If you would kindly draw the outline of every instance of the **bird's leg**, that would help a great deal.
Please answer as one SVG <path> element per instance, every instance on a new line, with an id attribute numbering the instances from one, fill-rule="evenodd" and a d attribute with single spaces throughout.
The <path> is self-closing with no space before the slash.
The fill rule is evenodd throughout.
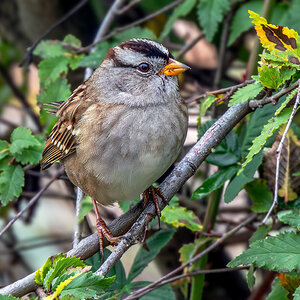
<path id="1" fill-rule="evenodd" d="M 103 236 L 105 236 L 108 241 L 113 245 L 116 245 L 120 240 L 120 238 L 118 237 L 114 237 L 109 229 L 101 217 L 99 213 L 97 205 L 95 200 L 93 198 L 92 200 L 93 204 L 95 213 L 96 213 L 96 226 L 98 234 L 99 240 L 100 249 L 100 253 L 102 257 L 102 261 L 104 256 Z"/>
<path id="2" fill-rule="evenodd" d="M 149 200 L 149 196 L 151 193 L 152 199 L 155 205 L 156 211 L 158 218 L 158 225 L 160 229 L 160 223 L 161 211 L 159 205 L 158 199 L 157 198 L 157 194 L 167 205 L 168 203 L 168 202 L 159 188 L 156 188 L 152 186 L 151 185 L 148 189 L 143 192 L 142 197 L 144 200 L 144 207 L 146 206 Z"/>

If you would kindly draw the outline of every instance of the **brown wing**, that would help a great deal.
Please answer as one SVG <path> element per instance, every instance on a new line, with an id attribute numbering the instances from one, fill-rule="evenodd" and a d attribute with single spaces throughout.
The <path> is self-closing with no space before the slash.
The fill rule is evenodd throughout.
<path id="1" fill-rule="evenodd" d="M 79 120 L 82 115 L 85 111 L 91 104 L 91 100 L 87 98 L 86 84 L 82 84 L 77 88 L 69 98 L 58 107 L 56 114 L 59 118 L 57 122 L 54 126 L 47 141 L 42 155 L 42 159 L 40 163 L 42 170 L 50 167 L 53 163 L 66 157 L 73 153 L 76 149 L 76 132 L 75 127 Z"/>

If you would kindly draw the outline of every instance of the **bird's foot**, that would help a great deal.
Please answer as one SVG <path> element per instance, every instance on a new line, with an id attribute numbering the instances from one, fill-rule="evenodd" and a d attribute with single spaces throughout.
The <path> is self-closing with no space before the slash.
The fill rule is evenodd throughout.
<path id="1" fill-rule="evenodd" d="M 159 196 L 168 206 L 168 202 L 164 196 L 160 189 L 152 186 L 151 185 L 148 189 L 143 192 L 142 197 L 144 201 L 144 207 L 146 206 L 149 201 L 150 197 L 150 195 L 152 196 L 151 198 L 155 205 L 156 211 L 158 218 L 158 225 L 160 229 L 160 222 L 161 212 L 157 196 Z"/>
<path id="2" fill-rule="evenodd" d="M 94 199 L 92 200 L 96 216 L 96 226 L 99 239 L 100 252 L 103 262 L 104 252 L 104 242 L 103 238 L 105 237 L 113 246 L 117 245 L 120 241 L 120 237 L 114 237 L 109 229 L 101 217 L 99 213 L 97 205 L 95 200 Z"/>

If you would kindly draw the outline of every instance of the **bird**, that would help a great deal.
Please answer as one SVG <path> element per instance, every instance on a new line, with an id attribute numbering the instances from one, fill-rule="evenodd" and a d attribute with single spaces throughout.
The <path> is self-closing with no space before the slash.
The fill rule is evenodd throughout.
<path id="1" fill-rule="evenodd" d="M 71 96 L 64 102 L 54 104 L 58 119 L 51 132 L 44 148 L 40 164 L 42 171 L 58 161 L 64 165 L 65 171 L 71 182 L 92 198 L 94 208 L 96 215 L 96 224 L 100 245 L 100 251 L 103 258 L 103 235 L 113 246 L 120 241 L 120 237 L 114 237 L 99 214 L 97 203 L 105 206 L 110 205 L 118 201 L 132 201 L 143 195 L 145 204 L 151 196 L 155 204 L 159 220 L 160 212 L 156 195 L 166 201 L 162 193 L 158 188 L 154 188 L 152 184 L 163 175 L 174 162 L 180 154 L 186 137 L 188 125 L 188 115 L 186 105 L 179 92 L 178 80 L 177 75 L 189 69 L 187 65 L 176 61 L 168 49 L 161 44 L 149 39 L 131 39 L 109 49 L 104 60 L 91 76 L 75 89 Z"/>

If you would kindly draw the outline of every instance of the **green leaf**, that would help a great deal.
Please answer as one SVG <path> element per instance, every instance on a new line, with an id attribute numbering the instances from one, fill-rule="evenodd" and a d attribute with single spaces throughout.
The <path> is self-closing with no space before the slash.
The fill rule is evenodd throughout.
<path id="1" fill-rule="evenodd" d="M 55 57 L 51 57 L 41 61 L 38 66 L 39 69 L 38 72 L 41 82 L 42 85 L 47 85 L 59 78 L 60 74 L 63 73 L 67 73 L 68 69 L 68 64 L 69 60 L 68 57 L 64 56 L 59 56 Z"/>
<path id="2" fill-rule="evenodd" d="M 268 296 L 267 295 L 266 300 L 288 300 L 287 295 L 288 295 L 288 291 L 286 290 L 281 286 L 279 278 L 277 278 L 273 281 L 272 285 L 272 289 Z"/>
<path id="3" fill-rule="evenodd" d="M 277 236 L 270 236 L 263 240 L 259 240 L 251 244 L 249 249 L 244 252 L 229 263 L 228 266 L 232 268 L 240 265 L 244 265 L 253 263 L 257 267 L 258 267 L 274 271 L 292 271 L 300 269 L 300 234 L 294 233 L 284 233 Z"/>
<path id="4" fill-rule="evenodd" d="M 216 165 L 220 167 L 227 167 L 235 164 L 239 162 L 241 158 L 241 153 L 238 140 L 237 134 L 232 129 L 221 142 L 212 152 L 205 160 L 207 163 Z"/>
<path id="5" fill-rule="evenodd" d="M 243 157 L 247 155 L 252 144 L 254 139 L 261 134 L 262 129 L 267 122 L 271 119 L 274 114 L 276 110 L 276 105 L 275 107 L 272 103 L 266 105 L 262 108 L 257 108 L 251 115 L 250 121 L 249 122 L 247 126 L 247 130 L 242 144 L 242 151 Z"/>
<path id="6" fill-rule="evenodd" d="M 199 188 L 195 190 L 191 198 L 191 200 L 198 200 L 203 198 L 209 195 L 209 194 L 223 186 L 226 181 L 231 179 L 237 172 L 239 168 L 238 166 L 232 166 L 227 168 L 221 169 L 215 173 L 203 182 L 203 183 Z"/>
<path id="7" fill-rule="evenodd" d="M 215 96 L 211 94 L 208 94 L 202 101 L 201 99 L 200 106 L 201 106 L 200 109 L 200 118 L 202 118 L 205 114 L 206 112 L 216 100 L 218 100 L 219 99 Z"/>
<path id="8" fill-rule="evenodd" d="M 127 201 L 119 201 L 118 203 L 120 207 L 123 212 L 123 213 L 127 212 L 130 208 L 136 205 L 140 200 L 141 199 L 135 199 L 137 200 Z"/>
<path id="9" fill-rule="evenodd" d="M 44 147 L 44 143 L 42 144 L 41 142 L 41 144 L 34 146 L 29 147 L 26 149 L 20 150 L 22 151 L 15 154 L 14 155 L 15 159 L 22 164 L 24 164 L 24 165 L 28 163 L 31 164 L 37 164 L 42 158 L 42 154 Z"/>
<path id="10" fill-rule="evenodd" d="M 91 197 L 87 196 L 85 196 L 82 201 L 81 204 L 81 205 L 77 220 L 78 223 L 81 223 L 86 215 L 93 209 L 93 206 Z"/>
<path id="11" fill-rule="evenodd" d="M 253 157 L 252 161 L 247 165 L 243 171 L 240 170 L 235 177 L 231 180 L 226 189 L 224 196 L 224 201 L 227 203 L 231 202 L 244 187 L 244 185 L 254 180 L 253 179 L 254 174 L 260 165 L 261 165 L 263 156 L 262 152 Z"/>
<path id="12" fill-rule="evenodd" d="M 181 227 L 186 227 L 193 231 L 201 231 L 202 227 L 199 223 L 197 216 L 195 215 L 193 211 L 187 209 L 187 208 L 179 206 L 177 207 L 170 207 L 166 206 L 162 212 L 161 220 L 166 223 L 171 225 L 176 228 Z"/>
<path id="13" fill-rule="evenodd" d="M 75 278 L 62 290 L 61 294 L 62 296 L 67 295 L 72 295 L 79 298 L 84 299 L 90 297 L 94 297 L 104 292 L 112 283 L 115 279 L 115 277 L 104 278 L 103 276 L 98 276 L 91 272 L 87 272 L 89 273 L 84 273 Z"/>
<path id="14" fill-rule="evenodd" d="M 65 36 L 63 40 L 63 43 L 70 44 L 76 47 L 81 47 L 81 45 L 82 45 L 80 40 L 73 35 L 71 34 L 69 34 Z"/>
<path id="15" fill-rule="evenodd" d="M 264 126 L 262 131 L 260 135 L 256 137 L 253 141 L 253 143 L 249 150 L 249 152 L 244 163 L 243 162 L 242 167 L 240 171 L 241 172 L 253 158 L 253 156 L 260 152 L 269 137 L 271 137 L 275 130 L 277 129 L 283 124 L 287 122 L 290 116 L 292 109 L 293 108 L 286 108 L 275 118 L 275 117 L 271 118 L 265 126 Z"/>
<path id="16" fill-rule="evenodd" d="M 51 285 L 54 278 L 59 276 L 72 266 L 72 267 L 76 267 L 80 266 L 81 267 L 85 267 L 85 265 L 83 261 L 78 258 L 72 257 L 67 257 L 63 256 L 56 257 L 56 258 L 53 262 L 53 266 L 47 273 L 44 279 L 44 286 L 45 290 L 49 291 Z"/>
<path id="17" fill-rule="evenodd" d="M 228 0 L 203 0 L 199 1 L 197 9 L 199 22 L 205 35 L 207 40 L 211 42 L 218 28 L 218 24 L 222 21 L 223 17 L 230 9 L 230 4 Z"/>
<path id="18" fill-rule="evenodd" d="M 286 98 L 282 103 L 278 109 L 276 110 L 275 115 L 276 116 L 280 114 L 280 113 L 287 105 L 297 93 L 298 91 L 298 89 L 294 89 Z"/>
<path id="19" fill-rule="evenodd" d="M 245 102 L 250 99 L 254 99 L 260 92 L 263 88 L 262 84 L 259 82 L 255 83 L 249 84 L 244 87 L 238 89 L 232 96 L 229 102 L 229 107 L 234 105 L 237 104 Z"/>
<path id="20" fill-rule="evenodd" d="M 135 26 L 137 27 L 132 27 L 115 35 L 113 39 L 117 45 L 127 40 L 129 40 L 135 38 L 146 38 L 154 40 L 156 39 L 154 32 L 146 28 Z"/>
<path id="21" fill-rule="evenodd" d="M 9 296 L 5 295 L 0 295 L 0 300 L 19 300 L 22 298 L 17 298 L 10 295 Z"/>
<path id="22" fill-rule="evenodd" d="M 31 146 L 37 146 L 40 144 L 38 140 L 33 136 L 31 130 L 28 129 L 24 127 L 20 126 L 13 131 L 11 135 L 11 142 L 10 151 L 13 155 Z"/>
<path id="23" fill-rule="evenodd" d="M 174 9 L 174 10 L 172 14 L 168 19 L 162 33 L 161 34 L 159 38 L 159 40 L 162 40 L 168 35 L 172 28 L 173 23 L 180 17 L 183 17 L 189 14 L 192 10 L 196 3 L 196 0 L 185 0 L 184 2 Z"/>
<path id="24" fill-rule="evenodd" d="M 122 260 L 118 260 L 114 265 L 106 276 L 107 277 L 111 277 L 115 276 L 116 278 L 115 280 L 110 287 L 110 290 L 118 290 L 123 288 L 123 287 L 126 283 L 126 275 L 125 270 L 121 261 Z M 102 262 L 101 256 L 99 252 L 97 252 L 91 257 L 85 260 L 85 263 L 91 266 L 92 266 L 91 272 L 96 272 L 100 267 Z M 104 261 L 108 258 L 111 253 L 111 251 L 106 248 L 104 250 L 104 256 L 103 261 Z"/>
<path id="25" fill-rule="evenodd" d="M 46 275 L 50 269 L 52 265 L 52 261 L 51 258 L 48 258 L 45 263 L 41 268 L 36 271 L 34 277 L 35 277 L 35 281 L 37 284 L 42 286 L 44 282 L 44 279 Z"/>
<path id="26" fill-rule="evenodd" d="M 233 17 L 231 22 L 228 46 L 232 45 L 239 36 L 244 32 L 251 28 L 252 26 L 251 20 L 249 18 L 248 10 L 254 11 L 258 13 L 261 12 L 263 4 L 262 1 L 258 0 L 256 1 L 252 1 L 245 3 L 244 3 L 238 8 Z"/>
<path id="27" fill-rule="evenodd" d="M 262 225 L 261 224 L 253 234 L 251 238 L 250 239 L 250 243 L 252 243 L 258 240 L 261 240 L 265 238 L 270 231 L 272 227 L 273 226 Z"/>
<path id="28" fill-rule="evenodd" d="M 60 41 L 44 40 L 40 42 L 37 47 L 34 51 L 33 54 L 41 57 L 44 59 L 53 58 L 53 57 L 62 56 L 65 51 L 62 47 L 62 43 Z"/>
<path id="29" fill-rule="evenodd" d="M 268 188 L 266 180 L 260 179 L 255 179 L 255 180 L 247 184 L 246 184 L 245 188 L 253 203 L 254 203 L 251 208 L 254 212 L 260 213 L 267 212 L 271 205 L 273 200 L 273 196 L 271 192 Z"/>
<path id="30" fill-rule="evenodd" d="M 252 265 L 251 265 L 247 273 L 246 280 L 247 278 L 247 283 L 250 290 L 252 290 L 254 286 L 255 282 L 254 270 L 254 266 Z"/>
<path id="31" fill-rule="evenodd" d="M 67 79 L 63 78 L 57 78 L 56 80 L 50 83 L 43 89 L 39 95 L 37 95 L 37 100 L 42 103 L 48 103 L 52 102 L 63 101 L 65 100 L 71 95 L 70 84 L 68 84 Z"/>
<path id="32" fill-rule="evenodd" d="M 0 160 L 4 158 L 9 155 L 9 144 L 8 142 L 4 140 L 0 140 Z"/>
<path id="33" fill-rule="evenodd" d="M 151 251 L 148 251 L 141 247 L 136 255 L 132 266 L 128 275 L 127 282 L 130 282 L 140 274 L 149 263 L 150 262 L 157 256 L 160 251 L 172 238 L 175 231 L 173 230 L 162 230 L 157 232 L 146 241 L 147 245 L 150 250 Z"/>
<path id="34" fill-rule="evenodd" d="M 285 83 L 285 81 L 289 80 L 293 74 L 295 74 L 296 70 L 294 69 L 274 67 L 270 67 L 269 65 L 263 65 L 260 67 L 258 67 L 259 79 L 263 85 L 264 86 L 271 89 L 277 89 Z"/>
<path id="35" fill-rule="evenodd" d="M 300 209 L 297 209 L 293 210 L 288 210 L 282 211 L 278 213 L 278 219 L 282 222 L 300 230 Z"/>
<path id="36" fill-rule="evenodd" d="M 19 165 L 8 165 L 4 170 L 4 171 L 0 173 L 0 201 L 2 204 L 4 206 L 14 199 L 14 197 L 19 197 L 22 191 L 22 187 L 24 186 L 24 172 L 21 166 Z"/>
<path id="37" fill-rule="evenodd" d="M 98 68 L 101 63 L 105 57 L 107 52 L 111 47 L 112 45 L 109 43 L 105 41 L 97 45 L 95 51 L 92 52 L 88 55 L 83 58 L 79 64 L 79 66 L 84 67 L 88 67 L 94 69 Z"/>
<path id="38" fill-rule="evenodd" d="M 300 285 L 295 291 L 295 293 L 293 295 L 294 299 L 293 297 L 293 300 L 300 300 Z"/>

